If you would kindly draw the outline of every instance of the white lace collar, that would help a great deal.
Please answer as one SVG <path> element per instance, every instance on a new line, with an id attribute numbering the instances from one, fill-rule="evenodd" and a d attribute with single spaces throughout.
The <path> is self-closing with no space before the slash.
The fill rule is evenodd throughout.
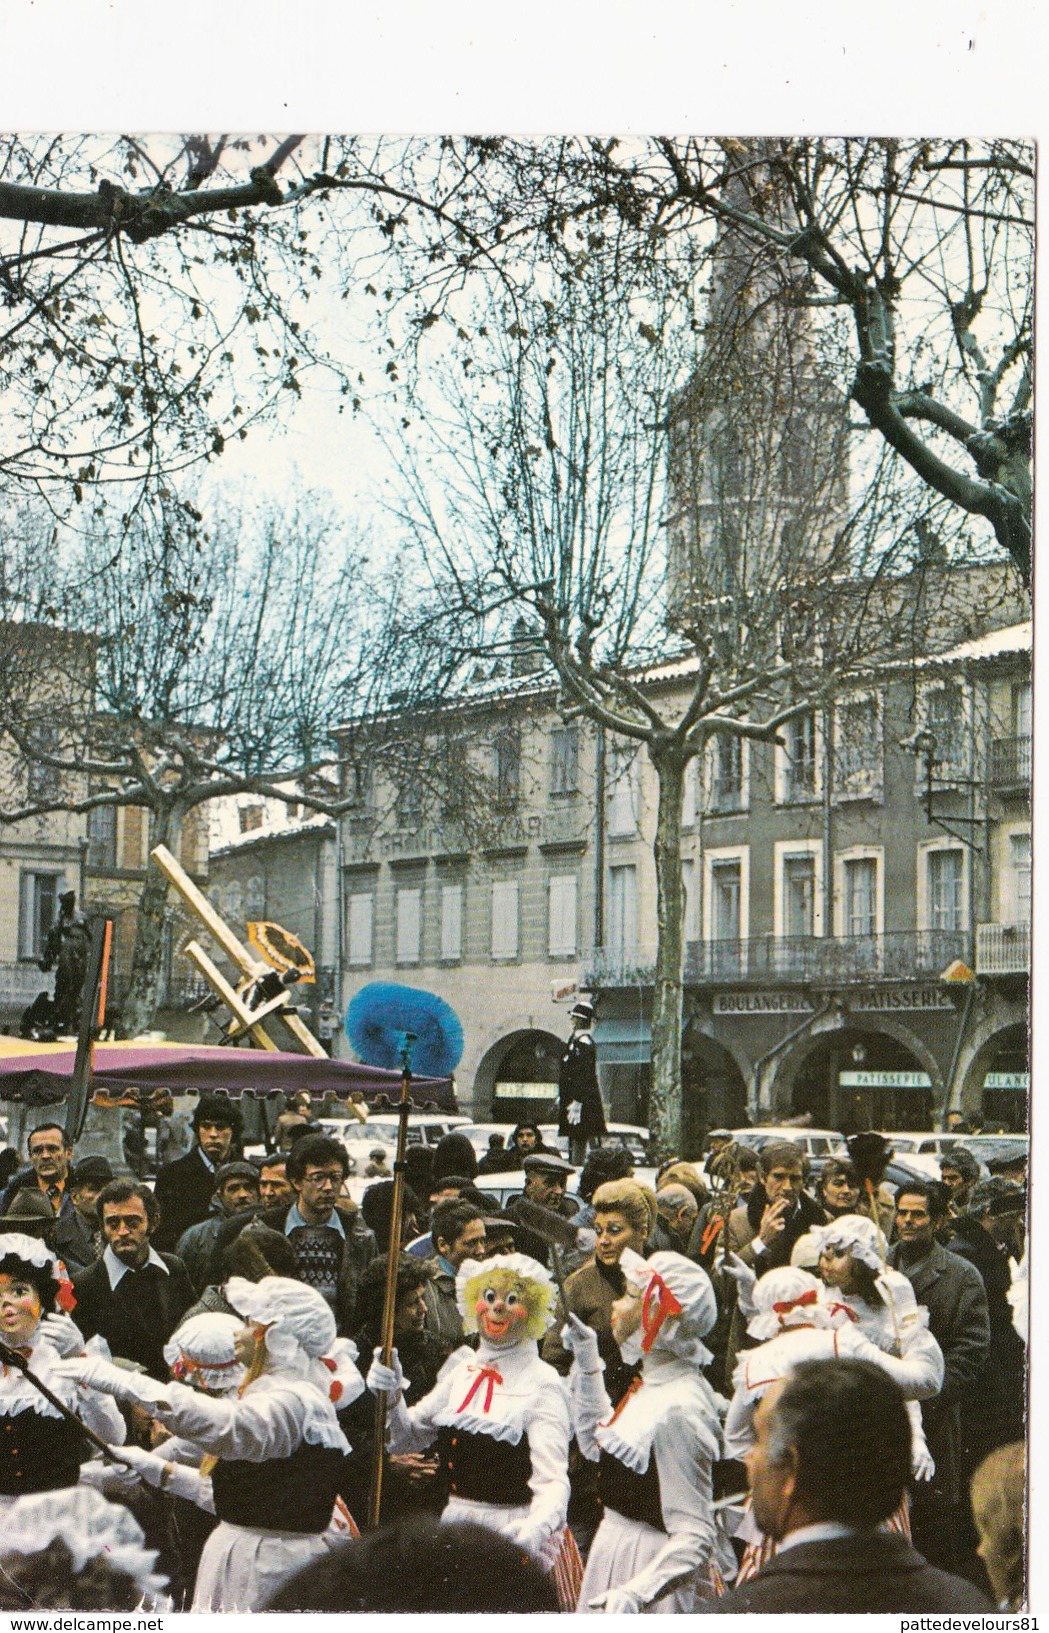
<path id="1" fill-rule="evenodd" d="M 678 1404 L 685 1406 L 697 1434 L 708 1433 L 715 1445 L 714 1456 L 722 1455 L 723 1441 L 712 1390 L 693 1363 L 670 1352 L 653 1350 L 645 1361 L 641 1376 L 623 1398 L 610 1419 L 595 1430 L 595 1438 L 600 1448 L 614 1456 L 635 1473 L 644 1474 L 648 1469 L 653 1441 L 657 1430 L 671 1409 Z"/>
<path id="2" fill-rule="evenodd" d="M 0 1417 L 15 1416 L 28 1410 L 42 1416 L 58 1419 L 62 1416 L 20 1371 L 12 1367 L 0 1368 Z M 76 1387 L 67 1380 L 51 1376 L 52 1367 L 59 1358 L 56 1349 L 46 1340 L 37 1338 L 31 1343 L 28 1365 L 47 1387 L 69 1406 L 75 1409 Z"/>
<path id="3" fill-rule="evenodd" d="M 482 1342 L 476 1352 L 464 1347 L 452 1354 L 443 1373 L 446 1390 L 446 1403 L 434 1416 L 437 1427 L 457 1427 L 468 1433 L 486 1434 L 495 1439 L 518 1443 L 524 1431 L 526 1417 L 542 1389 L 556 1386 L 556 1377 L 539 1357 L 537 1342 L 532 1339 L 523 1339 L 508 1349 L 501 1349 Z"/>

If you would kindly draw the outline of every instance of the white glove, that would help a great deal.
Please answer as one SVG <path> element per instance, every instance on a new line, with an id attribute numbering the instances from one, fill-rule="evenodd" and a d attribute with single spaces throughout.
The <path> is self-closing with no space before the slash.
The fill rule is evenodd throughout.
<path id="1" fill-rule="evenodd" d="M 739 1256 L 733 1252 L 725 1256 L 722 1267 L 725 1273 L 737 1282 L 738 1302 L 741 1314 L 748 1316 L 756 1313 L 756 1306 L 753 1300 L 753 1291 L 757 1278 L 752 1268 L 745 1264 Z"/>
<path id="2" fill-rule="evenodd" d="M 545 1530 L 539 1530 L 525 1517 L 505 1527 L 502 1534 L 515 1546 L 532 1555 L 537 1555 L 549 1532 Z"/>
<path id="3" fill-rule="evenodd" d="M 929 1482 L 935 1473 L 935 1463 L 926 1444 L 923 1442 L 919 1444 L 912 1444 L 912 1474 L 915 1480 L 923 1482 Z"/>
<path id="4" fill-rule="evenodd" d="M 60 1360 L 52 1369 L 56 1376 L 69 1379 L 82 1386 L 92 1388 L 108 1394 L 117 1401 L 150 1407 L 165 1400 L 171 1386 L 165 1387 L 146 1375 L 123 1368 L 98 1356 L 78 1356 Z"/>
<path id="5" fill-rule="evenodd" d="M 38 1330 L 41 1337 L 48 1341 L 63 1357 L 83 1351 L 85 1340 L 80 1330 L 67 1313 L 54 1312 L 43 1317 Z"/>
<path id="6" fill-rule="evenodd" d="M 565 1325 L 561 1329 L 561 1339 L 564 1346 L 574 1357 L 584 1372 L 595 1372 L 602 1366 L 596 1332 L 569 1311 Z"/>
<path id="7" fill-rule="evenodd" d="M 638 1614 L 642 1608 L 640 1596 L 626 1587 L 615 1587 L 598 1594 L 589 1601 L 589 1608 L 599 1610 L 606 1614 Z"/>
<path id="8" fill-rule="evenodd" d="M 406 1380 L 402 1370 L 396 1348 L 392 1352 L 390 1366 L 386 1366 L 381 1359 L 382 1349 L 377 1347 L 374 1352 L 373 1359 L 366 1378 L 366 1383 L 369 1390 L 376 1394 L 385 1394 L 392 1400 L 396 1400 L 402 1395 L 406 1385 Z"/>
<path id="9" fill-rule="evenodd" d="M 134 1470 L 116 1464 L 93 1459 L 81 1466 L 78 1484 L 100 1491 L 104 1495 L 116 1492 L 127 1492 L 136 1489 L 139 1484 L 138 1475 Z M 127 1448 L 119 1448 L 122 1455 Z"/>
<path id="10" fill-rule="evenodd" d="M 149 1485 L 159 1489 L 164 1483 L 165 1473 L 169 1466 L 163 1458 L 139 1448 L 128 1445 L 120 1448 L 120 1455 L 132 1468 L 136 1475 Z"/>

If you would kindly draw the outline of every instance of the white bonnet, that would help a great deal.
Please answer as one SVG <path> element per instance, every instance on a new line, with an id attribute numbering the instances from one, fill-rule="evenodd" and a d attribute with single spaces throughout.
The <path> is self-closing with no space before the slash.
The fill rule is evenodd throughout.
<path id="1" fill-rule="evenodd" d="M 0 1260 L 8 1256 L 12 1256 L 38 1269 L 50 1269 L 56 1280 L 59 1280 L 58 1260 L 55 1254 L 47 1248 L 44 1242 L 19 1232 L 1 1232 L 0 1237 Z"/>
<path id="2" fill-rule="evenodd" d="M 188 1382 L 198 1381 L 206 1389 L 227 1392 L 239 1386 L 245 1375 L 244 1365 L 235 1357 L 234 1340 L 244 1323 L 241 1317 L 221 1312 L 204 1312 L 184 1320 L 164 1347 L 164 1357 L 177 1380 Z"/>
<path id="3" fill-rule="evenodd" d="M 717 1317 L 717 1303 L 712 1284 L 705 1270 L 677 1252 L 660 1251 L 645 1259 L 631 1249 L 625 1249 L 619 1262 L 628 1285 L 643 1295 L 642 1330 L 642 1350 L 646 1353 L 653 1349 L 669 1350 L 704 1367 L 712 1359 L 711 1352 L 699 1341 L 714 1327 Z"/>
<path id="4" fill-rule="evenodd" d="M 542 1264 L 528 1255 L 518 1252 L 491 1255 L 482 1261 L 467 1259 L 458 1269 L 455 1286 L 457 1303 L 460 1312 L 465 1318 L 473 1314 L 466 1307 L 465 1290 L 469 1282 L 479 1274 L 500 1268 L 514 1272 L 524 1280 L 534 1282 L 554 1293 L 554 1283 L 551 1274 Z M 549 1304 L 545 1325 L 549 1326 L 554 1321 L 553 1302 L 552 1296 Z"/>
<path id="5" fill-rule="evenodd" d="M 323 1356 L 330 1350 L 336 1336 L 335 1316 L 321 1294 L 299 1281 L 279 1276 L 266 1276 L 258 1284 L 239 1277 L 230 1278 L 225 1287 L 226 1296 L 246 1322 L 266 1326 L 265 1345 L 272 1360 L 285 1366 L 300 1359 L 299 1351 L 312 1360 Z"/>
<path id="6" fill-rule="evenodd" d="M 143 1596 L 154 1596 L 167 1588 L 166 1578 L 154 1572 L 158 1553 L 146 1547 L 143 1529 L 125 1506 L 107 1501 L 100 1493 L 84 1485 L 65 1489 L 24 1496 L 16 1500 L 5 1512 L 0 1555 L 36 1556 L 56 1540 L 66 1544 L 78 1574 L 92 1561 L 104 1555 L 107 1564 L 134 1580 Z"/>
<path id="7" fill-rule="evenodd" d="M 828 1327 L 831 1323 L 829 1313 L 823 1299 L 823 1288 L 818 1279 L 803 1269 L 788 1265 L 769 1271 L 756 1282 L 751 1295 L 757 1313 L 747 1323 L 747 1333 L 763 1342 L 775 1337 L 783 1330 L 797 1326 Z"/>
<path id="8" fill-rule="evenodd" d="M 847 1251 L 852 1257 L 862 1262 L 878 1273 L 884 1267 L 884 1257 L 881 1234 L 872 1219 L 859 1214 L 846 1214 L 822 1226 L 815 1226 L 811 1232 L 821 1253 L 825 1250 Z"/>

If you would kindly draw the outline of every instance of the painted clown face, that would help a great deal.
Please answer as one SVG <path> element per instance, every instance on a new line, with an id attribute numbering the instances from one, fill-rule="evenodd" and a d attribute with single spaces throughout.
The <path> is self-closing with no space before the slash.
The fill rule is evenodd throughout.
<path id="1" fill-rule="evenodd" d="M 504 1266 L 494 1265 L 470 1279 L 465 1288 L 464 1306 L 482 1339 L 495 1348 L 508 1349 L 527 1337 L 539 1338 L 545 1329 L 550 1290 Z"/>
<path id="2" fill-rule="evenodd" d="M 2 1274 L 0 1278 L 0 1335 L 7 1344 L 22 1345 L 30 1340 L 41 1319 L 41 1302 L 36 1289 L 28 1279 L 14 1275 Z"/>

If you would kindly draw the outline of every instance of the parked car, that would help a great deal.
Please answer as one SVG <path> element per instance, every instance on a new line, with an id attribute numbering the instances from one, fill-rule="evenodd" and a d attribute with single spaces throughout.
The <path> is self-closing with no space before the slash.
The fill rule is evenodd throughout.
<path id="1" fill-rule="evenodd" d="M 951 1136 L 952 1144 L 962 1146 L 974 1154 L 984 1167 L 995 1161 L 1005 1159 L 1016 1160 L 1029 1157 L 1029 1136 L 1025 1134 L 982 1134 L 974 1135 Z"/>
<path id="2" fill-rule="evenodd" d="M 647 1164 L 649 1157 L 650 1130 L 646 1126 L 612 1122 L 606 1124 L 607 1132 L 598 1142 L 601 1147 L 624 1148 L 630 1152 L 636 1166 Z M 556 1124 L 540 1124 L 540 1132 L 545 1144 L 558 1150 L 567 1158 L 569 1149 L 568 1137 L 559 1135 Z"/>
<path id="3" fill-rule="evenodd" d="M 809 1158 L 847 1155 L 845 1137 L 841 1132 L 793 1125 L 769 1125 L 732 1130 L 732 1139 L 759 1152 L 765 1145 L 779 1141 L 789 1141 L 800 1146 Z"/>

